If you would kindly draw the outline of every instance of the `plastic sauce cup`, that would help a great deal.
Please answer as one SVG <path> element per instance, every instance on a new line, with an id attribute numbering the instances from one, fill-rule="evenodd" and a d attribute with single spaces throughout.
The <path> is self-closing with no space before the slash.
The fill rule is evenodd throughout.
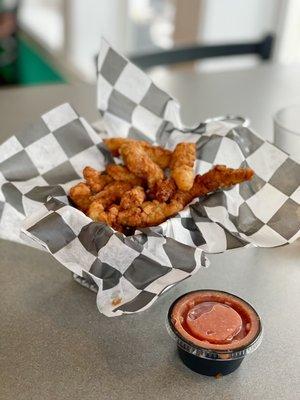
<path id="1" fill-rule="evenodd" d="M 174 301 L 169 310 L 167 318 L 167 328 L 170 335 L 176 342 L 179 356 L 185 365 L 195 372 L 208 376 L 225 375 L 230 374 L 238 368 L 246 356 L 256 350 L 262 342 L 263 332 L 260 317 L 251 305 L 242 299 L 230 293 L 214 290 L 199 290 L 187 293 Z"/>

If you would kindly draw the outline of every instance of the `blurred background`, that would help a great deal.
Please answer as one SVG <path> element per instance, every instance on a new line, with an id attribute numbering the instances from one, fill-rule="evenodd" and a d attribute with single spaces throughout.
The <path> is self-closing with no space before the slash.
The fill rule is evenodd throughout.
<path id="1" fill-rule="evenodd" d="M 99 49 L 100 39 L 102 35 L 114 46 L 144 68 L 175 68 L 187 70 L 191 69 L 205 72 L 249 68 L 253 68 L 263 62 L 286 64 L 300 63 L 300 1 L 294 0 L 109 0 L 0 0 L 0 85 L 34 85 L 38 84 L 79 81 L 93 82 L 96 78 L 95 57 Z"/>

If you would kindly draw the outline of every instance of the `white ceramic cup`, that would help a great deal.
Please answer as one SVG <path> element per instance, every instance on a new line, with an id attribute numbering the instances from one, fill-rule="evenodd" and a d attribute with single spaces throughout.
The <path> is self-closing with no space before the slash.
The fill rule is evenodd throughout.
<path id="1" fill-rule="evenodd" d="M 295 105 L 289 106 L 279 110 L 274 116 L 274 144 L 289 154 L 294 158 L 300 161 L 300 105 Z"/>

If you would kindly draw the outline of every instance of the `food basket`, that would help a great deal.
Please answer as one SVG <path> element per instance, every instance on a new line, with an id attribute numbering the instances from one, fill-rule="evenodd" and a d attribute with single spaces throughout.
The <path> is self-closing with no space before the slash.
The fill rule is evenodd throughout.
<path id="1" fill-rule="evenodd" d="M 98 59 L 97 104 L 101 117 L 95 129 L 68 104 L 63 104 L 41 116 L 39 120 L 19 134 L 11 137 L 0 146 L 0 238 L 17 241 L 44 249 L 52 254 L 59 262 L 73 273 L 77 281 L 97 291 L 97 305 L 100 312 L 108 316 L 114 316 L 142 311 L 154 303 L 165 289 L 197 273 L 200 268 L 208 265 L 207 255 L 245 246 L 273 247 L 291 243 L 299 237 L 300 216 L 299 164 L 285 153 L 255 134 L 250 128 L 230 117 L 197 123 L 194 128 L 184 127 L 181 122 L 178 103 L 169 95 L 157 87 L 148 76 L 110 46 L 107 42 L 103 41 Z M 108 163 L 115 162 L 102 140 L 103 135 L 110 137 L 119 136 L 145 140 L 172 150 L 181 141 L 191 141 L 197 144 L 196 173 L 202 174 L 216 164 L 223 164 L 233 168 L 248 166 L 256 173 L 252 180 L 224 191 L 220 191 L 197 199 L 176 215 L 158 226 L 137 230 L 132 236 L 126 236 L 99 222 L 95 222 L 71 205 L 67 197 L 70 187 L 82 180 L 82 171 L 86 164 L 102 171 Z"/>

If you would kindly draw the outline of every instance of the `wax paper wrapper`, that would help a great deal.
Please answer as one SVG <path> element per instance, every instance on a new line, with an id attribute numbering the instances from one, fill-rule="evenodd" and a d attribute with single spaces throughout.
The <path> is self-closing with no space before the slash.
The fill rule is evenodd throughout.
<path id="1" fill-rule="evenodd" d="M 103 130 L 99 134 L 68 104 L 64 104 L 43 115 L 40 120 L 16 136 L 12 136 L 0 146 L 0 234 L 2 238 L 18 241 L 44 248 L 73 273 L 82 284 L 91 285 L 97 292 L 97 305 L 100 311 L 109 317 L 141 311 L 152 305 L 164 290 L 192 275 L 207 264 L 205 254 L 220 252 L 244 246 L 258 246 L 269 247 L 282 245 L 293 242 L 300 236 L 300 165 L 286 154 L 261 138 L 248 128 L 225 120 L 199 123 L 195 129 L 184 128 L 180 120 L 179 107 L 175 100 L 151 82 L 149 77 L 103 41 L 98 61 L 98 108 L 102 117 L 100 124 Z M 82 179 L 82 171 L 86 164 L 102 171 L 108 163 L 115 162 L 102 141 L 103 135 L 129 137 L 146 140 L 172 149 L 181 141 L 195 142 L 197 149 L 196 173 L 204 173 L 215 164 L 223 164 L 235 168 L 248 166 L 254 169 L 255 175 L 252 181 L 197 199 L 185 209 L 159 226 L 136 231 L 134 235 L 126 237 L 101 223 L 96 223 L 69 204 L 67 194 L 70 187 Z"/>

